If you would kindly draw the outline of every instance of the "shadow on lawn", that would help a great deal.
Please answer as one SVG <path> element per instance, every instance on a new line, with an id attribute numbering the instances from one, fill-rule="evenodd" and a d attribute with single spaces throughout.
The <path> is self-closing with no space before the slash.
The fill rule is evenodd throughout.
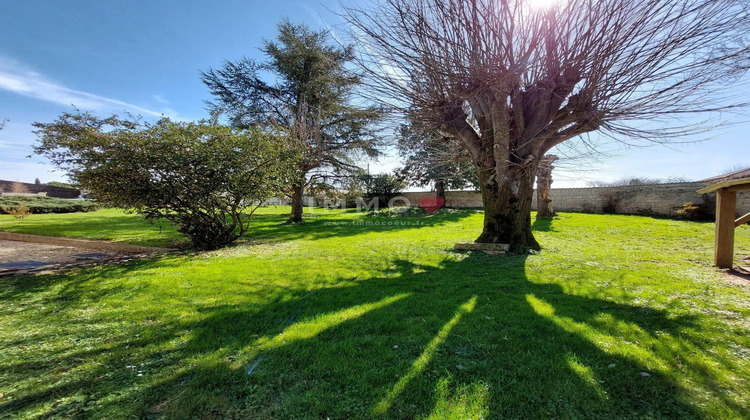
<path id="1" fill-rule="evenodd" d="M 375 232 L 395 232 L 430 227 L 435 227 L 454 223 L 476 214 L 476 211 L 461 211 L 437 216 L 415 217 L 398 217 L 376 216 L 364 213 L 359 215 L 353 210 L 349 210 L 338 215 L 325 214 L 325 210 L 317 209 L 318 213 L 308 213 L 301 224 L 295 225 L 288 225 L 284 223 L 288 218 L 288 214 L 268 214 L 256 215 L 243 239 L 250 242 L 273 243 L 299 239 L 309 239 L 314 240 L 335 237 L 344 237 L 353 236 Z"/>
<path id="2" fill-rule="evenodd" d="M 532 226 L 533 231 L 538 232 L 553 232 L 556 230 L 552 227 L 554 218 L 550 217 L 548 218 L 536 218 L 533 223 Z"/>
<path id="3" fill-rule="evenodd" d="M 11 224 L 2 225 L 2 231 L 7 232 L 78 238 L 94 238 L 104 240 L 108 237 L 117 238 L 131 244 L 147 246 L 177 246 L 186 241 L 176 230 L 175 226 L 163 219 L 152 224 L 142 217 L 131 214 L 115 214 L 109 213 L 103 214 L 90 213 L 86 214 L 76 214 L 32 215 L 28 218 Z M 43 223 L 35 217 L 40 215 L 39 219 L 49 215 L 56 217 L 43 219 Z"/>
<path id="4" fill-rule="evenodd" d="M 157 329 L 124 331 L 95 348 L 76 352 L 74 342 L 65 356 L 50 355 L 47 361 L 31 364 L 18 360 L 4 366 L 4 375 L 40 376 L 96 359 L 96 366 L 91 374 L 74 381 L 52 379 L 45 389 L 0 402 L 0 414 L 37 409 L 51 416 L 88 417 L 165 417 L 332 418 L 414 418 L 432 415 L 449 418 L 641 417 L 704 418 L 696 397 L 673 382 L 672 378 L 634 362 L 626 353 L 644 355 L 667 371 L 694 370 L 692 380 L 739 416 L 748 415 L 747 408 L 734 403 L 724 387 L 716 385 L 716 373 L 698 362 L 702 356 L 731 367 L 731 363 L 704 349 L 712 347 L 701 336 L 697 318 L 672 316 L 664 311 L 567 293 L 558 285 L 535 282 L 526 275 L 526 256 L 491 257 L 473 253 L 460 261 L 445 261 L 440 267 L 422 266 L 396 259 L 389 276 L 355 282 L 342 279 L 342 285 L 308 291 L 301 286 L 278 292 L 269 287 L 266 305 L 241 304 L 200 308 L 205 315 L 199 323 L 181 323 L 174 319 Z M 149 382 L 122 368 L 135 353 L 144 362 Z M 61 299 L 80 299 L 80 293 L 62 291 Z M 160 349 L 160 345 L 171 342 L 186 337 L 176 348 Z M 19 295 L 4 293 L 3 302 Z"/>

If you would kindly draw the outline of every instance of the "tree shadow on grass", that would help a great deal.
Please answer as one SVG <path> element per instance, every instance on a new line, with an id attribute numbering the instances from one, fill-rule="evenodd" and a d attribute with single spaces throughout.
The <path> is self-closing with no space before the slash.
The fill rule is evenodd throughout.
<path id="1" fill-rule="evenodd" d="M 536 218 L 532 225 L 532 230 L 540 232 L 552 232 L 556 230 L 552 227 L 554 219 L 555 218 L 549 217 L 547 218 Z"/>
<path id="2" fill-rule="evenodd" d="M 748 286 L 750 286 L 750 265 L 746 266 L 736 266 L 729 270 L 725 273 L 738 281 L 742 280 L 746 281 Z"/>
<path id="3" fill-rule="evenodd" d="M 702 388 L 712 400 L 724 406 L 726 415 L 747 416 L 748 412 L 716 378 L 724 373 L 706 359 L 730 368 L 734 364 L 710 351 L 711 343 L 702 338 L 700 318 L 673 315 L 665 311 L 568 293 L 560 286 L 526 275 L 526 256 L 491 257 L 473 253 L 462 260 L 447 260 L 438 267 L 417 265 L 405 260 L 392 260 L 392 269 L 386 277 L 354 281 L 343 279 L 339 285 L 318 289 L 292 288 L 265 299 L 266 304 L 217 305 L 199 308 L 203 315 L 198 323 L 171 320 L 157 329 L 135 328 L 92 348 L 50 355 L 47 363 L 30 364 L 20 360 L 3 364 L 9 379 L 44 375 L 88 361 L 96 361 L 89 374 L 72 381 L 54 377 L 17 399 L 11 394 L 0 400 L 0 413 L 27 413 L 35 409 L 48 416 L 91 417 L 121 417 L 368 418 L 415 418 L 432 416 L 444 418 L 545 418 L 568 417 L 617 418 L 703 418 L 706 414 L 693 389 Z M 686 389 L 671 372 L 691 370 L 692 389 Z M 132 363 L 144 370 L 146 377 L 136 376 Z"/>
<path id="4" fill-rule="evenodd" d="M 182 255 L 172 255 L 168 256 L 154 256 L 117 264 L 105 264 L 100 266 L 72 269 L 57 274 L 22 275 L 10 276 L 3 278 L 2 288 L 0 288 L 0 302 L 21 302 L 32 297 L 36 294 L 57 287 L 61 288 L 56 294 L 54 302 L 59 303 L 67 302 L 71 305 L 77 305 L 86 300 L 94 302 L 100 298 L 122 290 L 122 286 L 115 286 L 105 281 L 99 281 L 96 288 L 87 287 L 87 284 L 94 280 L 120 277 L 146 271 L 177 267 L 184 263 L 187 257 Z M 0 304 L 0 315 L 7 311 L 18 312 L 19 308 L 2 307 Z"/>
<path id="5" fill-rule="evenodd" d="M 268 215 L 259 215 L 256 223 L 252 223 L 243 240 L 258 243 L 275 243 L 300 239 L 314 240 L 335 237 L 345 237 L 361 235 L 374 232 L 400 232 L 423 228 L 436 227 L 453 224 L 473 215 L 476 211 L 462 211 L 438 216 L 416 217 L 397 217 L 377 216 L 366 214 L 357 214 L 351 210 L 340 215 L 315 214 L 307 215 L 303 223 L 296 225 L 288 225 L 284 223 L 288 218 L 288 214 Z"/>
<path id="6" fill-rule="evenodd" d="M 33 214 L 30 218 L 12 223 L 4 223 L 1 230 L 7 232 L 78 238 L 93 238 L 103 240 L 110 238 L 118 238 L 132 244 L 147 246 L 176 246 L 185 242 L 182 236 L 176 232 L 176 227 L 167 221 L 162 221 L 152 224 L 140 216 L 120 213 L 116 214 L 108 213 L 103 214 L 92 213 L 88 214 L 73 214 L 39 215 L 38 221 Z M 51 218 L 45 216 L 56 216 Z"/>

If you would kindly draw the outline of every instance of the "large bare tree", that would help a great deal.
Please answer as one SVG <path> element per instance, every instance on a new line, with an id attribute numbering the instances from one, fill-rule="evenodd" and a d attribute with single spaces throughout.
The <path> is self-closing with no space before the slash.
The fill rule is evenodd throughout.
<path id="1" fill-rule="evenodd" d="M 727 95 L 747 69 L 750 20 L 746 7 L 740 0 L 561 0 L 546 7 L 533 0 L 382 0 L 364 9 L 350 8 L 344 13 L 362 47 L 362 65 L 368 70 L 374 93 L 385 102 L 458 139 L 471 156 L 477 168 L 485 211 L 483 231 L 476 242 L 509 244 L 517 251 L 540 248 L 531 231 L 530 211 L 536 166 L 544 153 L 566 141 L 597 130 L 620 139 L 644 139 L 659 141 L 692 132 L 700 126 L 684 122 L 686 114 L 715 112 L 738 105 Z"/>

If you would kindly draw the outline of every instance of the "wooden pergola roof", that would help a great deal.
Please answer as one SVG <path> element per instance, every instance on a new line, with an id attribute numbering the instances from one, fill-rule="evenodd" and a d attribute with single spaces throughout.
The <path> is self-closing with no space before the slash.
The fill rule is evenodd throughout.
<path id="1" fill-rule="evenodd" d="M 698 193 L 703 194 L 711 193 L 716 191 L 720 189 L 727 188 L 733 190 L 733 191 L 750 190 L 750 177 L 747 178 L 730 180 L 726 180 L 710 186 L 705 188 L 698 191 Z"/>
<path id="2" fill-rule="evenodd" d="M 738 191 L 750 190 L 750 177 L 736 179 L 727 179 L 705 188 L 697 192 L 703 194 L 717 192 L 716 219 L 715 260 L 715 265 L 721 268 L 731 268 L 733 264 L 734 236 L 735 228 L 750 221 L 750 213 L 735 219 L 736 215 L 736 196 Z"/>

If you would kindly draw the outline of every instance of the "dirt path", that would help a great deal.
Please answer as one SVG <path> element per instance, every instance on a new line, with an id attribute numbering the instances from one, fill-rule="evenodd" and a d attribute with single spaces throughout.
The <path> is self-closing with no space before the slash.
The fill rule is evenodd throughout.
<path id="1" fill-rule="evenodd" d="M 13 241 L 0 240 L 0 275 L 16 274 L 41 270 L 99 263 L 135 256 L 137 254 L 111 251 L 103 251 L 73 247 L 69 247 Z"/>

